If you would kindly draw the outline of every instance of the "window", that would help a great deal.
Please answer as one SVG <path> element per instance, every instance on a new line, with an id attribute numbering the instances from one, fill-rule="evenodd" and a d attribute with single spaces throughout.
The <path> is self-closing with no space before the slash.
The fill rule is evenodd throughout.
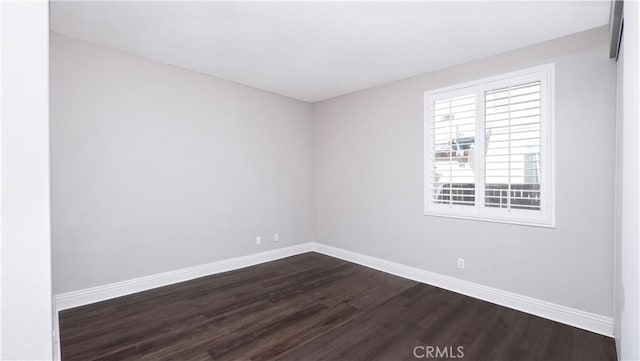
<path id="1" fill-rule="evenodd" d="M 554 78 L 554 65 L 550 64 L 532 69 L 425 93 L 425 214 L 554 227 L 554 152 L 553 129 L 554 107 L 553 100 Z"/>

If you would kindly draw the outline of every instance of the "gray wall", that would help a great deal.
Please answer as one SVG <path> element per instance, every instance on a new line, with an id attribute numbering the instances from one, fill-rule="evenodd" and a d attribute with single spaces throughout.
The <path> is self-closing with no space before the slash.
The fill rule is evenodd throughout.
<path id="1" fill-rule="evenodd" d="M 526 48 L 325 101 L 314 105 L 314 148 L 316 171 L 316 241 L 346 249 L 606 316 L 613 316 L 612 300 L 614 211 L 615 131 L 615 97 L 616 75 L 615 63 L 607 58 L 607 28 L 600 28 Z M 557 208 L 557 229 L 551 229 L 436 217 L 423 215 L 423 95 L 425 91 L 542 64 L 556 62 Z M 460 271 L 456 266 L 457 257 L 466 258 L 466 268 Z"/>
<path id="2" fill-rule="evenodd" d="M 312 161 L 311 108 L 309 104 L 200 74 L 136 57 L 52 33 L 51 46 L 52 191 L 54 263 L 54 293 L 61 293 L 306 242 L 312 241 Z M 263 235 L 263 245 L 255 245 L 256 235 Z M 272 242 L 274 233 L 280 233 L 280 243 Z"/>
<path id="3" fill-rule="evenodd" d="M 617 152 L 616 234 L 615 255 L 615 332 L 619 360 L 640 360 L 640 279 L 640 174 L 640 148 L 638 144 L 640 137 L 640 127 L 638 123 L 640 112 L 638 101 L 640 78 L 639 64 L 640 60 L 639 33 L 640 8 L 638 2 L 624 2 L 624 30 L 617 68 L 618 75 Z"/>

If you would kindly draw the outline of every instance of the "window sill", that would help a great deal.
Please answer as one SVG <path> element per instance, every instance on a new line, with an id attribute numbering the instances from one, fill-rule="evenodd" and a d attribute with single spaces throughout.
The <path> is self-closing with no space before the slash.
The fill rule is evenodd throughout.
<path id="1" fill-rule="evenodd" d="M 543 228 L 556 229 L 556 223 L 554 219 L 551 223 L 542 223 L 522 221 L 506 219 L 492 218 L 487 218 L 475 216 L 452 214 L 446 214 L 438 212 L 425 212 L 424 215 L 427 216 L 431 216 L 447 218 L 461 219 L 468 220 L 484 222 L 509 224 Z"/>

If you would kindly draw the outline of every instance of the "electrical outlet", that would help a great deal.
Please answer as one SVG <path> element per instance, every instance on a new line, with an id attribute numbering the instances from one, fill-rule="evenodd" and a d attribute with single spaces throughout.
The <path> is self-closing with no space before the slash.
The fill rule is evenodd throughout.
<path id="1" fill-rule="evenodd" d="M 459 269 L 464 269 L 465 267 L 465 262 L 463 258 L 458 258 L 457 261 L 457 265 Z"/>
<path id="2" fill-rule="evenodd" d="M 279 234 L 276 233 L 274 236 L 274 242 L 279 242 L 280 239 Z"/>
<path id="3" fill-rule="evenodd" d="M 256 243 L 257 245 L 261 244 L 261 236 L 257 236 L 256 239 Z"/>

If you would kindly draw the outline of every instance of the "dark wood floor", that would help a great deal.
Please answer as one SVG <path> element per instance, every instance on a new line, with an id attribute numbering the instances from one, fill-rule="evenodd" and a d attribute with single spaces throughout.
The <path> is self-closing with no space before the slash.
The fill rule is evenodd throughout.
<path id="1" fill-rule="evenodd" d="M 429 346 L 448 351 L 447 356 L 459 356 L 457 347 L 462 345 L 465 360 L 616 360 L 614 341 L 609 338 L 434 287 L 407 280 L 316 253 L 306 254 L 165 287 L 61 312 L 59 319 L 63 361 L 82 360 L 304 360 L 415 360 L 414 347 L 418 356 L 425 356 Z"/>

